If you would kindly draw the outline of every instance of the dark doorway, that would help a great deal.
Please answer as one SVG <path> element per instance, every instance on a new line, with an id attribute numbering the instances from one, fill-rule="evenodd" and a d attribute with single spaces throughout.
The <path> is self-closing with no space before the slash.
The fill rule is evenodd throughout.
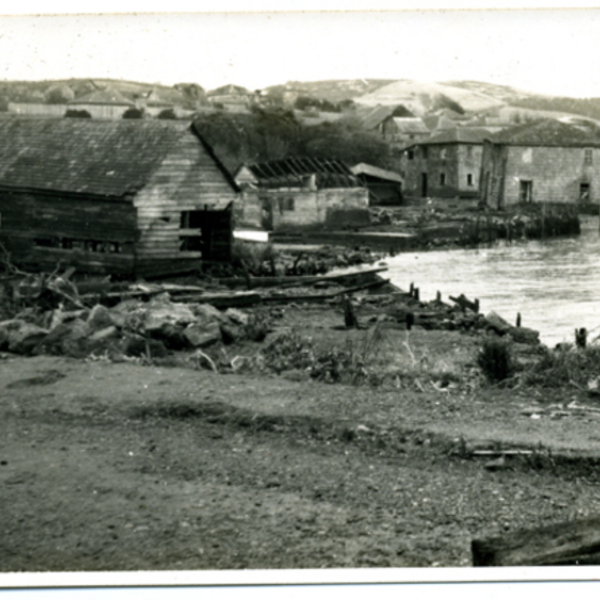
<path id="1" fill-rule="evenodd" d="M 519 201 L 522 203 L 528 203 L 532 202 L 532 180 L 520 180 L 519 197 Z"/>
<path id="2" fill-rule="evenodd" d="M 422 173 L 421 176 L 421 196 L 423 197 L 427 197 L 428 193 L 428 180 L 427 173 Z"/>

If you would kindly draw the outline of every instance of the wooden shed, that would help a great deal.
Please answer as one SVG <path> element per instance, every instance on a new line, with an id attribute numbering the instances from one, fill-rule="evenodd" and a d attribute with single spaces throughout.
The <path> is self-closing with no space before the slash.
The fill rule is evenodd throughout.
<path id="1" fill-rule="evenodd" d="M 98 121 L 83 119 L 15 119 L 0 120 L 0 240 L 14 263 L 41 269 L 54 268 L 58 261 L 76 266 L 79 271 L 134 275 L 160 274 L 179 271 L 200 264 L 200 260 L 226 260 L 230 258 L 232 236 L 231 205 L 239 190 L 231 176 L 191 123 L 140 120 Z"/>

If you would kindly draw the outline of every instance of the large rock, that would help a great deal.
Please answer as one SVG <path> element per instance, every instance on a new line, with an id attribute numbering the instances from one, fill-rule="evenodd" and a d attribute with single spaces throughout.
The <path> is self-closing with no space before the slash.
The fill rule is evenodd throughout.
<path id="1" fill-rule="evenodd" d="M 216 308 L 208 304 L 198 304 L 192 306 L 192 309 L 197 321 L 203 323 L 208 323 L 213 322 L 222 323 L 227 322 L 227 317 Z"/>
<path id="2" fill-rule="evenodd" d="M 492 311 L 485 318 L 489 327 L 501 335 L 505 335 L 512 329 L 511 325 L 496 313 Z"/>
<path id="3" fill-rule="evenodd" d="M 184 330 L 183 334 L 192 346 L 197 348 L 207 346 L 221 340 L 222 338 L 220 323 L 213 322 L 211 323 L 195 323 L 190 325 Z"/>
<path id="4" fill-rule="evenodd" d="M 249 322 L 249 316 L 241 310 L 234 308 L 228 308 L 224 314 L 229 320 L 238 325 L 246 326 Z"/>
<path id="5" fill-rule="evenodd" d="M 0 322 L 0 344 L 5 348 L 12 352 L 20 354 L 30 354 L 46 336 L 48 334 L 48 330 L 27 322 L 17 319 Z"/>
<path id="6" fill-rule="evenodd" d="M 535 330 L 523 327 L 512 327 L 509 332 L 510 335 L 515 342 L 525 344 L 532 345 L 536 345 L 540 343 L 539 336 L 539 332 Z"/>
<path id="7" fill-rule="evenodd" d="M 102 330 L 115 325 L 110 310 L 101 304 L 96 304 L 91 310 L 87 319 L 87 323 L 93 331 Z"/>
<path id="8" fill-rule="evenodd" d="M 195 321 L 196 317 L 187 305 L 178 303 L 165 303 L 149 306 L 145 310 L 145 314 L 144 327 L 147 332 L 151 333 L 152 331 L 159 330 L 167 324 L 174 325 L 187 325 Z"/>

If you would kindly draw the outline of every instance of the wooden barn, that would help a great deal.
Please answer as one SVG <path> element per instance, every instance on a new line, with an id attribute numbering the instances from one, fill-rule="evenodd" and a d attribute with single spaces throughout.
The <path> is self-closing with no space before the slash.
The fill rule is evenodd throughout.
<path id="1" fill-rule="evenodd" d="M 231 205 L 238 192 L 236 183 L 192 124 L 183 122 L 139 120 L 98 121 L 86 119 L 13 119 L 0 120 L 0 240 L 14 263 L 41 270 L 54 268 L 59 262 L 76 266 L 78 271 L 142 276 L 175 272 L 200 264 L 201 260 L 221 261 L 230 259 L 232 236 Z"/>

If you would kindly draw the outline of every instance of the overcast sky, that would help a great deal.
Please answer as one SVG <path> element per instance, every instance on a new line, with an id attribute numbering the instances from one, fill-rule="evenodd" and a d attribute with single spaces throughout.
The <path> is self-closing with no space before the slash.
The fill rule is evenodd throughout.
<path id="1" fill-rule="evenodd" d="M 270 0 L 252 5 L 268 12 L 213 12 L 240 7 L 233 0 L 210 3 L 212 13 L 186 13 L 32 16 L 0 15 L 0 79 L 52 79 L 74 77 L 105 77 L 161 83 L 196 82 L 208 90 L 230 82 L 256 89 L 290 80 L 315 80 L 339 78 L 380 78 L 437 81 L 468 79 L 509 85 L 534 92 L 582 97 L 600 95 L 600 9 L 570 10 L 456 10 L 355 11 L 366 4 L 357 0 L 342 4 L 354 10 L 343 12 L 273 12 Z M 102 11 L 124 11 L 133 5 L 126 0 L 117 3 L 104 0 Z M 292 4 L 304 8 L 340 8 L 328 0 Z M 18 4 L 11 12 L 37 12 L 31 2 Z M 181 10 L 190 5 L 174 0 L 165 4 L 172 10 Z M 53 10 L 66 12 L 63 3 L 52 3 Z M 386 8 L 386 2 L 371 1 L 373 7 Z M 427 6 L 451 6 L 440 1 Z M 144 2 L 145 10 L 152 10 L 150 3 Z M 411 6 L 394 1 L 395 6 Z"/>

